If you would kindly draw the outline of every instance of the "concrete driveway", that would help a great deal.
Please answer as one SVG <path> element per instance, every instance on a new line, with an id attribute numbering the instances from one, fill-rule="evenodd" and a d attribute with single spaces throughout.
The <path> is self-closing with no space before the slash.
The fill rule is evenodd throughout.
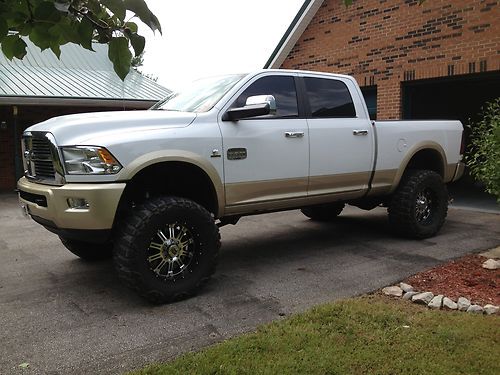
<path id="1" fill-rule="evenodd" d="M 241 333 L 253 330 L 256 326 L 308 308 L 317 304 L 372 291 L 424 269 L 465 254 L 500 245 L 500 215 L 454 209 L 450 209 L 449 218 L 439 236 L 426 241 L 414 241 L 395 238 L 390 234 L 384 208 L 368 212 L 349 207 L 335 224 L 318 224 L 307 219 L 296 211 L 243 218 L 238 225 L 221 228 L 223 243 L 218 270 L 212 282 L 197 296 L 188 300 L 164 306 L 151 306 L 126 289 L 118 282 L 110 262 L 91 264 L 83 262 L 65 250 L 57 238 L 33 222 L 22 217 L 15 196 L 3 195 L 0 201 L 0 374 L 15 374 L 120 373 L 157 361 L 165 361 L 183 352 L 193 350 Z M 29 363 L 29 369 L 18 368 L 20 363 Z"/>

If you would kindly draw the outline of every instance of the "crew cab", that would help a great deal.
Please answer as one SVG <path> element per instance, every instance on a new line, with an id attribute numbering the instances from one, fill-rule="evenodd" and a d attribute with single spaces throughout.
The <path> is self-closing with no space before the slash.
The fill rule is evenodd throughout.
<path id="1" fill-rule="evenodd" d="M 83 259 L 96 260 L 113 256 L 118 274 L 125 283 L 153 302 L 163 303 L 194 294 L 214 272 L 220 244 L 219 226 L 236 223 L 241 216 L 299 208 L 311 220 L 333 221 L 347 203 L 369 210 L 381 205 L 387 207 L 392 228 L 401 235 L 422 239 L 435 235 L 444 223 L 448 204 L 447 184 L 460 178 L 463 172 L 461 144 L 463 128 L 459 121 L 371 121 L 361 91 L 354 78 L 349 76 L 315 72 L 280 70 L 262 70 L 248 74 L 219 76 L 196 81 L 190 88 L 172 95 L 146 111 L 90 113 L 57 117 L 27 128 L 22 139 L 25 174 L 18 182 L 20 202 L 32 219 L 59 236 L 64 246 Z"/>

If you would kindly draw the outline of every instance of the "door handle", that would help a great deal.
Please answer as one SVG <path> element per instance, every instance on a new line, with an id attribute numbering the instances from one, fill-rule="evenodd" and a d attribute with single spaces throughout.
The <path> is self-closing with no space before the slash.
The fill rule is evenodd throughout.
<path id="1" fill-rule="evenodd" d="M 368 134 L 368 130 L 353 130 L 353 135 L 358 136 L 362 135 L 366 135 Z"/>
<path id="2" fill-rule="evenodd" d="M 285 132 L 285 137 L 290 138 L 302 138 L 304 136 L 304 132 Z"/>

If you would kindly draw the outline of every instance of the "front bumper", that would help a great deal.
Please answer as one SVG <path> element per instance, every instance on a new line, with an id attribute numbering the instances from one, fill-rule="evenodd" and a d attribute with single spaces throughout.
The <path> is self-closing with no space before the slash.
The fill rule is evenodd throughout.
<path id="1" fill-rule="evenodd" d="M 126 183 L 89 184 L 79 183 L 72 183 L 61 186 L 51 186 L 34 183 L 23 177 L 18 182 L 17 186 L 19 191 L 20 200 L 34 220 L 49 228 L 68 230 L 108 230 L 112 228 L 116 211 Z M 71 208 L 68 203 L 68 198 L 85 199 L 88 203 L 88 208 Z"/>

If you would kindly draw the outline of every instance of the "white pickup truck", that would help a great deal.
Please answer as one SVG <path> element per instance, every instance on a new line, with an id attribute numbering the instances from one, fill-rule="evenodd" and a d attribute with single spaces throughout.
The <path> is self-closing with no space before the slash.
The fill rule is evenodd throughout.
<path id="1" fill-rule="evenodd" d="M 349 76 L 303 71 L 263 70 L 245 75 L 230 75 L 197 81 L 188 89 L 170 96 L 147 111 L 91 113 L 57 117 L 28 128 L 22 138 L 25 174 L 18 182 L 20 200 L 26 212 L 37 222 L 58 235 L 65 246 L 83 259 L 94 260 L 113 256 L 118 273 L 125 283 L 153 302 L 162 303 L 193 294 L 214 272 L 220 244 L 219 226 L 235 223 L 241 216 L 297 208 L 313 220 L 333 220 L 347 203 L 367 210 L 382 205 L 388 207 L 390 225 L 400 234 L 420 239 L 435 235 L 444 223 L 448 204 L 447 183 L 459 179 L 463 172 L 461 143 L 463 128 L 460 121 L 371 121 L 361 92 L 355 80 Z"/>

